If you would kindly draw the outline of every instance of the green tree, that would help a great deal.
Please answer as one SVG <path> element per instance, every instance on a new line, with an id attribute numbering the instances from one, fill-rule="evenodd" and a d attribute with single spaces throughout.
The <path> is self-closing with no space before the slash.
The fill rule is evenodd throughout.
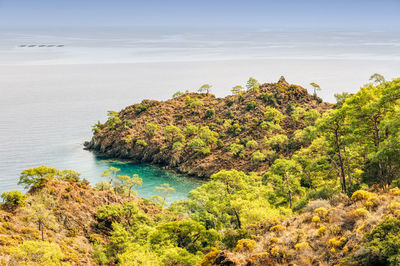
<path id="1" fill-rule="evenodd" d="M 152 138 L 160 129 L 158 125 L 153 123 L 148 123 L 146 126 L 145 132 L 148 138 Z"/>
<path id="2" fill-rule="evenodd" d="M 45 228 L 52 229 L 56 229 L 57 225 L 55 217 L 52 210 L 55 205 L 55 201 L 51 198 L 44 194 L 38 194 L 34 199 L 34 200 L 29 207 L 25 207 L 25 211 L 29 220 L 33 222 L 38 224 L 38 230 L 41 231 L 41 237 L 44 241 L 44 232 Z"/>
<path id="3" fill-rule="evenodd" d="M 35 188 L 39 188 L 43 186 L 48 180 L 51 180 L 56 178 L 60 178 L 63 174 L 58 170 L 54 168 L 48 167 L 43 165 L 41 166 L 24 170 L 21 173 L 18 185 L 24 185 L 25 189 L 29 189 L 31 187 Z"/>
<path id="4" fill-rule="evenodd" d="M 313 82 L 309 84 L 313 87 L 313 95 L 316 99 L 317 95 L 317 91 L 321 91 L 321 89 L 319 85 Z"/>
<path id="5" fill-rule="evenodd" d="M 214 230 L 207 230 L 204 226 L 197 222 L 192 220 L 178 220 L 180 221 L 175 221 L 163 223 L 157 226 L 156 230 L 150 237 L 150 242 L 155 249 L 159 246 L 167 246 L 170 244 L 177 247 L 185 249 L 192 253 L 196 253 L 204 248 L 208 248 L 213 246 L 218 238 L 218 233 Z"/>
<path id="6" fill-rule="evenodd" d="M 168 125 L 170 126 L 166 126 L 164 130 L 164 134 L 167 139 L 171 141 L 172 144 L 176 142 L 177 141 L 183 142 L 185 139 L 184 135 L 182 133 L 180 128 L 176 126 L 172 125 Z"/>
<path id="7" fill-rule="evenodd" d="M 142 185 L 143 181 L 137 174 L 134 174 L 132 177 L 128 176 L 125 175 L 125 176 L 118 175 L 117 177 L 120 181 L 121 179 L 123 191 L 128 191 L 128 197 L 130 197 L 132 191 L 135 192 L 133 189 L 135 188 L 136 189 L 140 187 Z"/>
<path id="8" fill-rule="evenodd" d="M 201 93 L 206 92 L 207 96 L 209 94 L 210 90 L 212 87 L 213 86 L 209 84 L 205 84 L 203 85 L 197 90 Z"/>
<path id="9" fill-rule="evenodd" d="M 374 82 L 377 85 L 384 83 L 385 83 L 385 78 L 381 75 L 377 73 L 376 73 L 372 75 L 371 76 L 369 80 Z"/>
<path id="10" fill-rule="evenodd" d="M 244 87 L 240 85 L 238 85 L 234 86 L 231 90 L 231 91 L 234 95 L 238 95 L 236 94 L 240 95 L 244 90 Z"/>
<path id="11" fill-rule="evenodd" d="M 246 84 L 246 87 L 248 91 L 254 91 L 258 92 L 260 88 L 260 84 L 259 83 L 255 78 L 251 77 L 250 77 Z"/>
<path id="12" fill-rule="evenodd" d="M 303 190 L 300 183 L 300 176 L 299 174 L 302 170 L 299 164 L 293 160 L 283 159 L 277 159 L 272 165 L 270 170 L 265 176 L 265 181 L 272 184 L 275 189 L 275 193 L 277 197 L 282 197 L 287 200 L 283 202 L 289 202 L 289 207 L 292 208 L 293 204 L 294 196 L 302 194 Z"/>
<path id="13" fill-rule="evenodd" d="M 117 178 L 117 173 L 121 170 L 118 168 L 114 167 L 110 167 L 110 168 L 106 170 L 102 173 L 101 177 L 105 177 L 109 179 L 109 183 L 112 184 L 113 184 L 116 178 Z"/>
<path id="14" fill-rule="evenodd" d="M 25 206 L 26 202 L 25 201 L 27 197 L 27 196 L 23 194 L 19 191 L 15 190 L 9 192 L 5 192 L 1 194 L 1 198 L 3 199 L 3 206 L 9 209 L 13 210 L 18 207 L 22 207 Z"/>
<path id="15" fill-rule="evenodd" d="M 175 189 L 168 184 L 169 183 L 165 183 L 160 186 L 156 187 L 156 191 L 158 191 L 161 195 L 164 201 L 166 201 L 166 198 L 172 195 L 171 194 L 173 191 L 175 194 Z"/>

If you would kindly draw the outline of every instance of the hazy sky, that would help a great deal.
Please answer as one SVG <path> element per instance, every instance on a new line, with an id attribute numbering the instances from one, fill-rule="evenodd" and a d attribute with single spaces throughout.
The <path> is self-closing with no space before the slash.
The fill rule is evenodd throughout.
<path id="1" fill-rule="evenodd" d="M 400 9 L 400 0 L 246 0 L 203 0 L 199 1 L 181 0 L 81 0 L 0 0 L 0 27 L 22 27 L 81 26 L 168 26 L 208 27 L 212 26 L 225 27 L 308 27 L 350 27 L 355 28 L 362 27 L 380 29 L 394 29 L 400 27 L 400 19 L 398 13 Z"/>

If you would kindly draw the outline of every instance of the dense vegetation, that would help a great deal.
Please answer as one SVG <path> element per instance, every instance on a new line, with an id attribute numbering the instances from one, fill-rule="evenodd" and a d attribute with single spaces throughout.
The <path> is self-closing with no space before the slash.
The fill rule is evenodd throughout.
<path id="1" fill-rule="evenodd" d="M 146 200 L 137 197 L 135 191 L 142 183 L 140 177 L 119 175 L 119 169 L 111 168 L 103 173 L 105 180 L 92 188 L 76 172 L 69 170 L 62 171 L 43 166 L 22 171 L 19 183 L 30 189 L 26 195 L 15 190 L 1 195 L 3 199 L 1 225 L 1 256 L 3 262 L 70 263 L 79 262 L 104 264 L 139 265 L 207 265 L 328 264 L 398 265 L 400 256 L 400 105 L 400 79 L 386 82 L 380 75 L 373 75 L 373 82 L 363 87 L 354 95 L 344 93 L 337 96 L 336 106 L 322 103 L 316 94 L 320 86 L 314 83 L 314 95 L 304 94 L 304 89 L 287 83 L 282 79 L 276 84 L 261 84 L 251 78 L 244 87 L 236 85 L 231 91 L 236 95 L 217 100 L 210 93 L 212 86 L 207 84 L 200 88 L 201 94 L 177 93 L 173 99 L 166 102 L 145 101 L 118 112 L 109 112 L 109 119 L 105 124 L 97 123 L 94 127 L 94 137 L 87 147 L 112 156 L 165 163 L 182 171 L 202 176 L 210 171 L 215 170 L 206 183 L 190 192 L 188 199 L 166 206 L 165 201 L 173 189 L 167 184 L 157 188 L 158 194 Z M 81 217 L 77 220 L 71 215 L 74 211 Z M 65 246 L 76 241 L 80 245 Z"/>

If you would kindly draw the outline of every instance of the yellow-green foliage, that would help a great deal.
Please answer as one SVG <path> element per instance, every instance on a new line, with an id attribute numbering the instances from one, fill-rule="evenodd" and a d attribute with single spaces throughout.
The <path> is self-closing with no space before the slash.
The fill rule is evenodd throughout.
<path id="1" fill-rule="evenodd" d="M 22 244 L 17 247 L 12 247 L 8 249 L 10 256 L 18 260 L 26 261 L 30 261 L 38 263 L 42 263 L 46 265 L 55 264 L 59 264 L 60 260 L 64 259 L 64 255 L 60 248 L 57 244 L 44 241 L 34 241 L 28 240 Z"/>
<path id="2" fill-rule="evenodd" d="M 318 236 L 320 236 L 320 237 L 324 235 L 326 230 L 327 230 L 327 227 L 325 226 L 321 226 L 318 230 Z"/>
<path id="3" fill-rule="evenodd" d="M 3 224 L 2 222 L 2 227 L 3 227 L 8 230 L 13 231 L 14 231 L 14 225 L 12 223 L 8 222 L 4 222 Z"/>
<path id="4" fill-rule="evenodd" d="M 396 196 L 399 196 L 400 194 L 400 189 L 397 187 L 390 189 L 390 193 Z"/>
<path id="5" fill-rule="evenodd" d="M 39 239 L 40 237 L 40 231 L 34 228 L 28 227 L 24 227 L 20 229 L 20 231 L 26 238 L 33 239 Z"/>
<path id="6" fill-rule="evenodd" d="M 388 206 L 387 208 L 391 211 L 394 212 L 395 210 L 399 210 L 400 208 L 400 202 L 394 201 L 392 201 Z"/>
<path id="7" fill-rule="evenodd" d="M 129 134 L 128 136 L 122 138 L 123 141 L 128 144 L 132 143 L 132 138 Z"/>
<path id="8" fill-rule="evenodd" d="M 240 239 L 237 244 L 235 249 L 234 250 L 235 252 L 244 251 L 253 251 L 254 248 L 256 244 L 256 241 L 249 239 Z"/>
<path id="9" fill-rule="evenodd" d="M 273 247 L 270 251 L 271 255 L 276 256 L 274 257 L 278 257 L 280 255 L 280 251 L 279 247 Z"/>
<path id="10" fill-rule="evenodd" d="M 317 208 L 313 211 L 316 213 L 321 217 L 324 218 L 326 217 L 329 211 L 325 208 L 323 207 L 319 207 L 321 208 Z"/>
<path id="11" fill-rule="evenodd" d="M 342 246 L 346 243 L 347 239 L 345 237 L 341 237 L 340 239 L 333 238 L 329 240 L 329 245 L 333 247 L 338 247 Z"/>
<path id="12" fill-rule="evenodd" d="M 278 238 L 274 237 L 271 237 L 270 240 L 271 243 L 277 243 L 278 242 Z"/>
<path id="13" fill-rule="evenodd" d="M 221 251 L 217 248 L 213 247 L 211 251 L 206 254 L 199 263 L 199 266 L 208 266 L 212 264 L 217 256 Z"/>
<path id="14" fill-rule="evenodd" d="M 306 242 L 302 242 L 300 243 L 299 243 L 295 245 L 295 249 L 298 250 L 305 249 L 309 247 L 309 244 Z"/>
<path id="15" fill-rule="evenodd" d="M 270 228 L 270 231 L 275 232 L 281 232 L 285 230 L 285 226 L 284 228 L 283 226 L 279 224 L 277 225 L 276 225 Z"/>
<path id="16" fill-rule="evenodd" d="M 312 221 L 312 222 L 317 223 L 321 222 L 320 221 L 320 217 L 316 215 L 317 216 L 313 216 Z"/>
<path id="17" fill-rule="evenodd" d="M 90 237 L 90 241 L 93 243 L 101 243 L 102 241 L 101 235 L 97 234 L 93 233 L 95 234 L 91 234 Z"/>
<path id="18" fill-rule="evenodd" d="M 371 197 L 375 197 L 378 196 L 374 193 L 369 192 L 364 190 L 357 190 L 359 191 L 355 191 L 352 196 L 351 199 L 356 201 L 363 200 L 367 200 L 371 198 Z"/>
<path id="19" fill-rule="evenodd" d="M 365 228 L 365 224 L 363 224 L 357 228 L 356 231 L 358 233 L 359 233 Z"/>
<path id="20" fill-rule="evenodd" d="M 363 208 L 357 208 L 357 209 L 353 211 L 353 214 L 357 217 L 366 217 L 369 213 L 369 211 L 367 209 Z"/>
<path id="21" fill-rule="evenodd" d="M 137 139 L 136 144 L 140 146 L 145 147 L 148 145 L 146 141 L 144 140 L 138 140 Z"/>

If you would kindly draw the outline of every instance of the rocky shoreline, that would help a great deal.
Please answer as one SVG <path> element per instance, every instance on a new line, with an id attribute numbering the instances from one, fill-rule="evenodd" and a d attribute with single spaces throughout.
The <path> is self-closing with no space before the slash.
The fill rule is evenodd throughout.
<path id="1" fill-rule="evenodd" d="M 280 156 L 290 156 L 303 145 L 308 145 L 293 139 L 294 135 L 308 126 L 306 122 L 296 121 L 293 117 L 294 110 L 300 110 L 305 113 L 298 116 L 306 116 L 305 112 L 320 114 L 334 106 L 324 102 L 319 98 L 308 94 L 307 90 L 297 85 L 289 85 L 283 77 L 276 83 L 268 83 L 261 85 L 258 90 L 249 90 L 239 94 L 220 98 L 208 93 L 186 93 L 166 101 L 145 100 L 140 103 L 125 108 L 119 112 L 114 112 L 106 123 L 97 125 L 91 140 L 84 143 L 84 148 L 100 156 L 116 159 L 127 160 L 140 163 L 148 163 L 172 170 L 180 174 L 203 179 L 209 178 L 212 174 L 224 169 L 235 169 L 247 172 L 265 173 L 274 159 Z M 280 116 L 279 121 L 274 118 L 266 118 L 266 109 L 277 113 L 272 116 Z M 195 141 L 200 142 L 207 151 L 200 152 L 194 148 Z M 267 144 L 280 136 L 284 144 Z M 189 125 L 195 128 L 195 133 L 188 133 L 186 130 Z M 212 135 L 216 135 L 215 139 L 211 141 L 206 139 Z M 236 153 L 232 147 L 242 149 Z M 150 126 L 154 130 L 149 133 Z M 198 105 L 193 107 L 196 100 Z M 169 127 L 170 132 L 165 131 Z"/>

